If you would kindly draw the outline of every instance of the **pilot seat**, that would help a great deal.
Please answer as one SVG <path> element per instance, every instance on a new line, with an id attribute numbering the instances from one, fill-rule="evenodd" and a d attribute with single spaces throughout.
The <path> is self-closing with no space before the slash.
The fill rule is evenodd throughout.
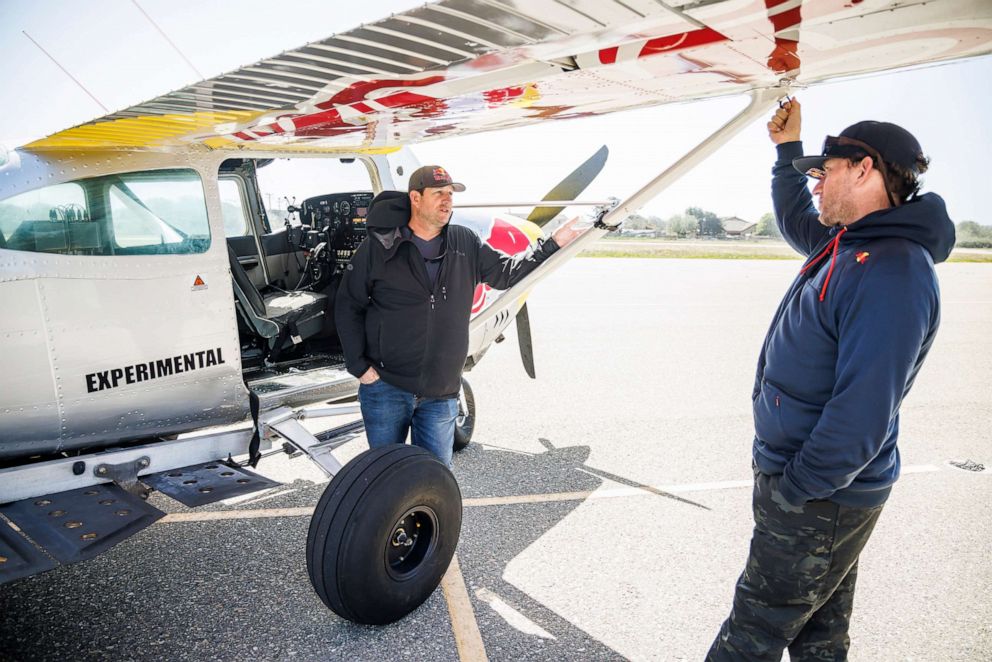
<path id="1" fill-rule="evenodd" d="M 229 259 L 238 312 L 245 326 L 264 341 L 268 348 L 268 359 L 274 362 L 282 352 L 322 332 L 327 305 L 327 295 L 306 291 L 277 291 L 263 295 L 257 289 L 240 263 L 232 247 L 228 244 Z"/>

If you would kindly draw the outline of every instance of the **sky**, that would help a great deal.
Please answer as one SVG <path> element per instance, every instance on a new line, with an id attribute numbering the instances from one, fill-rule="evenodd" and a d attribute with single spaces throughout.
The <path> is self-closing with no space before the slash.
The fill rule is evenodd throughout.
<path id="1" fill-rule="evenodd" d="M 6 56 L 0 75 L 3 102 L 0 143 L 10 148 L 194 82 L 414 6 L 409 0 L 366 0 L 341 11 L 342 3 L 323 0 L 211 0 L 89 0 L 85 3 L 51 0 L 0 0 L 0 48 Z M 604 143 L 612 153 L 605 169 L 582 197 L 589 199 L 628 195 L 658 174 L 745 105 L 745 98 L 733 97 L 616 113 L 608 116 L 548 122 L 512 130 L 432 141 L 414 148 L 423 163 L 440 163 L 468 187 L 463 202 L 537 199 Z M 984 199 L 991 182 L 985 160 L 992 143 L 992 55 L 953 64 L 823 84 L 795 91 L 803 106 L 806 153 L 818 153 L 823 137 L 862 119 L 890 120 L 914 132 L 932 161 L 923 189 L 943 195 L 952 218 L 992 225 L 992 212 Z M 725 215 L 755 220 L 770 209 L 769 172 L 775 153 L 760 119 L 644 208 L 643 213 L 667 217 L 693 205 Z M 147 13 L 193 65 L 188 64 L 146 18 Z M 41 51 L 42 47 L 89 91 L 85 92 Z"/>

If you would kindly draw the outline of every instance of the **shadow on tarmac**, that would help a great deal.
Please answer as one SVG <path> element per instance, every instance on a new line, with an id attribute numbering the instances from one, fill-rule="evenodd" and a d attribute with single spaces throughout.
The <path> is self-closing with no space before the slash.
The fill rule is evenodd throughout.
<path id="1" fill-rule="evenodd" d="M 381 627 L 356 626 L 338 618 L 321 604 L 309 584 L 303 557 L 309 517 L 290 517 L 155 525 L 93 560 L 0 587 L 0 660 L 122 659 L 219 660 L 242 658 L 265 660 L 455 660 L 457 651 L 443 594 L 438 589 L 424 605 L 397 624 Z M 624 657 L 503 579 L 508 564 L 583 503 L 583 499 L 465 508 L 458 557 L 490 660 L 620 660 Z M 586 466 L 589 446 L 556 446 L 543 438 L 544 453 L 528 454 L 474 444 L 455 456 L 455 470 L 465 498 L 595 491 L 607 479 L 624 485 L 651 488 Z M 296 480 L 293 493 L 257 504 L 264 508 L 314 504 L 325 486 Z M 547 633 L 512 624 L 492 607 L 494 595 Z M 562 550 L 547 562 L 557 566 L 582 550 Z M 693 507 L 706 507 L 658 490 L 650 491 Z"/>
<path id="2" fill-rule="evenodd" d="M 465 508 L 458 555 L 489 657 L 494 660 L 623 660 L 624 656 L 590 635 L 504 579 L 506 568 L 513 560 L 581 505 L 585 499 Z M 455 457 L 455 470 L 465 498 L 513 496 L 595 491 L 603 485 L 605 479 L 627 486 L 640 488 L 695 508 L 710 509 L 701 504 L 586 465 L 590 452 L 589 446 L 557 446 L 543 438 L 538 440 L 546 450 L 542 453 L 528 454 L 474 443 Z M 512 624 L 491 606 L 494 595 L 542 629 L 544 634 L 524 622 Z M 558 550 L 547 562 L 551 566 L 567 565 L 570 555 L 583 553 L 582 549 Z M 604 523 L 603 529 L 587 532 L 592 537 L 608 535 L 608 524 Z"/>

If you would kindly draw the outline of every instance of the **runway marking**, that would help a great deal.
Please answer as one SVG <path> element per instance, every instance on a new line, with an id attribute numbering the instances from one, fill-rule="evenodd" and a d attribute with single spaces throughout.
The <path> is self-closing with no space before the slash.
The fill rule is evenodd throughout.
<path id="1" fill-rule="evenodd" d="M 748 480 L 678 484 L 661 486 L 606 488 L 593 491 L 585 491 L 469 498 L 463 500 L 463 507 L 483 507 L 591 500 L 633 497 L 654 496 L 657 492 L 680 493 L 700 492 L 748 488 L 752 487 L 752 481 Z M 157 522 L 163 524 L 223 520 L 311 516 L 315 507 L 302 507 L 194 512 L 168 514 Z M 941 472 L 941 467 L 934 465 L 916 465 L 903 467 L 901 471 L 902 475 Z"/>
<path id="2" fill-rule="evenodd" d="M 588 490 L 578 492 L 571 492 L 504 496 L 496 497 L 485 497 L 467 498 L 463 500 L 463 506 L 474 507 L 536 503 L 541 503 L 586 500 L 596 493 Z"/>
<path id="3" fill-rule="evenodd" d="M 462 662 L 489 662 L 481 634 L 456 554 L 452 559 L 448 569 L 441 582 L 441 586 L 447 605 L 459 657 Z"/>
<path id="4" fill-rule="evenodd" d="M 920 473 L 936 472 L 941 471 L 941 467 L 934 465 L 914 465 L 914 466 L 901 467 L 901 475 Z"/>
<path id="5" fill-rule="evenodd" d="M 245 519 L 258 519 L 284 517 L 291 517 L 312 516 L 315 506 L 301 507 L 266 509 L 195 512 L 168 514 L 156 522 L 164 524 L 222 520 Z"/>
<path id="6" fill-rule="evenodd" d="M 557 640 L 555 637 L 516 609 L 512 607 L 496 594 L 485 588 L 475 590 L 475 595 L 481 600 L 485 602 L 512 627 L 525 634 L 539 637 L 544 639 Z"/>

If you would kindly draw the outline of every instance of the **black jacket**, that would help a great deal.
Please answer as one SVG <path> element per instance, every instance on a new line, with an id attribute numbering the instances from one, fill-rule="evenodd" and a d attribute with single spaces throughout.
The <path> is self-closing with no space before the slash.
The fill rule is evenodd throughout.
<path id="1" fill-rule="evenodd" d="M 443 259 L 437 281 L 432 288 L 421 254 L 411 240 L 409 227 L 410 209 L 407 193 L 391 191 L 380 193 L 373 202 L 368 217 L 368 236 L 357 250 L 345 272 L 335 303 L 335 320 L 349 372 L 359 378 L 371 365 L 387 383 L 422 397 L 456 397 L 460 387 L 460 378 L 468 352 L 470 316 L 476 284 L 484 282 L 497 289 L 506 289 L 519 281 L 559 248 L 553 240 L 545 240 L 523 257 L 510 258 L 488 246 L 469 228 L 448 224 L 443 231 Z"/>

